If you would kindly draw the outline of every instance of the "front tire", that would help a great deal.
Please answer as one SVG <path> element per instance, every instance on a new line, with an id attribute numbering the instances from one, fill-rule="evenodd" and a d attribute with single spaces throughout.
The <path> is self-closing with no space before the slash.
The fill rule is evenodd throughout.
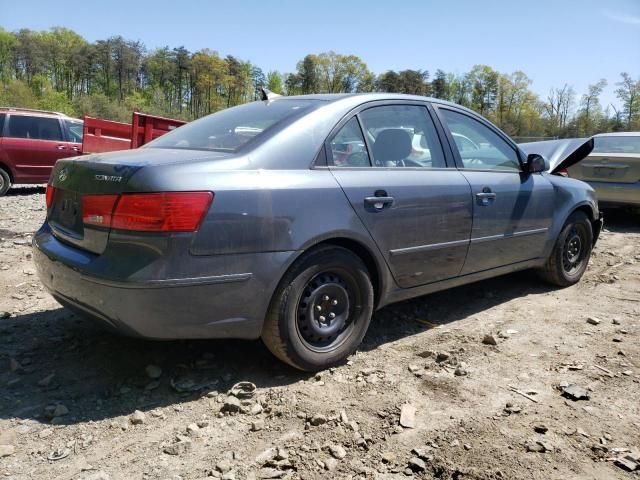
<path id="1" fill-rule="evenodd" d="M 310 371 L 322 370 L 340 363 L 356 349 L 362 341 L 371 320 L 374 304 L 374 294 L 368 270 L 360 258 L 347 249 L 334 246 L 322 246 L 307 253 L 297 260 L 283 278 L 274 295 L 263 328 L 262 339 L 271 352 L 281 360 L 301 370 Z"/>
<path id="2" fill-rule="evenodd" d="M 4 169 L 0 168 L 0 197 L 5 195 L 11 186 L 11 180 L 9 175 Z"/>
<path id="3" fill-rule="evenodd" d="M 545 265 L 539 272 L 541 277 L 549 283 L 562 287 L 571 286 L 580 280 L 587 268 L 593 245 L 593 234 L 591 222 L 584 212 L 578 211 L 571 214 L 563 227 L 552 252 Z"/>

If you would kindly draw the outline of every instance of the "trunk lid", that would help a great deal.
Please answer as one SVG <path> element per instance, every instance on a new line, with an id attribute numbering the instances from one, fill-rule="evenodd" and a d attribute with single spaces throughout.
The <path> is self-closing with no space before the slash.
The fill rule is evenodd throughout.
<path id="1" fill-rule="evenodd" d="M 132 178 L 141 170 L 155 168 L 165 165 L 226 158 L 230 154 L 216 152 L 172 149 L 143 148 L 139 149 L 84 156 L 61 160 L 56 163 L 49 182 L 55 189 L 51 206 L 48 210 L 47 219 L 54 235 L 59 239 L 88 251 L 99 254 L 105 250 L 108 242 L 110 228 L 83 225 L 82 199 L 83 195 L 117 194 L 129 192 L 155 191 L 153 185 L 141 185 Z"/>
<path id="2" fill-rule="evenodd" d="M 569 173 L 570 177 L 588 181 L 623 183 L 635 183 L 640 181 L 640 154 L 617 154 L 593 153 L 580 163 L 569 168 Z"/>

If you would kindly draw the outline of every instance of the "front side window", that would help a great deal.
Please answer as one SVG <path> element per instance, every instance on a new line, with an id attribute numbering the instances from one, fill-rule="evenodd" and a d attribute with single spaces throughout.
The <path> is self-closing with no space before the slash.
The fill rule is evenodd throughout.
<path id="1" fill-rule="evenodd" d="M 82 143 L 83 135 L 83 122 L 78 120 L 64 120 L 70 135 L 70 141 L 76 143 Z"/>
<path id="2" fill-rule="evenodd" d="M 440 142 L 434 125 L 425 107 L 409 105 L 390 105 L 371 108 L 363 111 L 360 115 L 364 131 L 372 148 L 372 154 L 376 167 L 407 167 L 444 168 L 446 165 Z"/>
<path id="3" fill-rule="evenodd" d="M 10 115 L 7 129 L 5 133 L 5 137 L 21 138 L 39 140 L 62 141 L 63 139 L 59 121 L 57 118 L 47 117 L 40 117 L 24 115 Z"/>
<path id="4" fill-rule="evenodd" d="M 516 151 L 503 139 L 499 135 L 477 120 L 469 116 L 447 109 L 440 109 L 441 114 L 452 135 L 455 147 L 460 155 L 464 168 L 486 170 L 520 171 L 520 165 Z"/>
<path id="5" fill-rule="evenodd" d="M 0 137 L 4 136 L 3 135 L 3 129 L 5 121 L 6 115 L 7 114 L 0 114 Z"/>
<path id="6" fill-rule="evenodd" d="M 640 136 L 611 136 L 607 137 L 594 137 L 594 146 L 593 153 L 623 153 L 640 154 Z"/>
<path id="7" fill-rule="evenodd" d="M 299 118 L 322 104 L 322 102 L 311 100 L 280 99 L 272 102 L 259 101 L 227 109 L 189 123 L 170 132 L 147 144 L 143 148 L 161 148 L 207 150 L 235 152 L 243 146 L 260 137 L 279 125 Z"/>
<path id="8" fill-rule="evenodd" d="M 338 167 L 368 167 L 371 165 L 365 141 L 357 119 L 358 118 L 354 117 L 347 122 L 333 138 L 330 143 L 330 150 L 332 165 Z"/>

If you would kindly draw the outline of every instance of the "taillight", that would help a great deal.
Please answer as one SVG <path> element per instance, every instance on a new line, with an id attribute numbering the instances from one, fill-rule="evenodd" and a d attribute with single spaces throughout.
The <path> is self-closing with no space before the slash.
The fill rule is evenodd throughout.
<path id="1" fill-rule="evenodd" d="M 51 185 L 47 185 L 46 190 L 46 207 L 47 209 L 51 208 L 52 205 L 55 192 L 55 188 Z"/>
<path id="2" fill-rule="evenodd" d="M 84 195 L 82 198 L 82 212 L 83 224 L 88 225 L 97 226 L 109 228 L 111 225 L 112 214 L 119 195 Z"/>
<path id="3" fill-rule="evenodd" d="M 565 168 L 560 169 L 556 170 L 555 174 L 565 177 L 569 177 L 569 174 L 567 169 Z"/>
<path id="4" fill-rule="evenodd" d="M 213 199 L 213 192 L 164 192 L 162 193 L 150 193 L 111 195 L 86 195 L 82 196 L 83 224 L 132 231 L 161 232 L 192 232 L 197 230 Z"/>

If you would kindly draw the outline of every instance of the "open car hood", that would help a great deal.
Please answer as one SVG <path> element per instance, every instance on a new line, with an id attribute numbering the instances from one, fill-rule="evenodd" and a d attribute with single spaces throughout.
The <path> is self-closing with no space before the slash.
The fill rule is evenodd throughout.
<path id="1" fill-rule="evenodd" d="M 577 163 L 585 158 L 590 154 L 594 147 L 594 142 L 593 138 L 575 138 L 573 139 L 564 139 L 525 143 L 517 144 L 527 155 L 532 154 L 539 154 L 545 157 L 549 163 L 549 173 L 554 173 L 558 170 L 567 168 Z"/>

